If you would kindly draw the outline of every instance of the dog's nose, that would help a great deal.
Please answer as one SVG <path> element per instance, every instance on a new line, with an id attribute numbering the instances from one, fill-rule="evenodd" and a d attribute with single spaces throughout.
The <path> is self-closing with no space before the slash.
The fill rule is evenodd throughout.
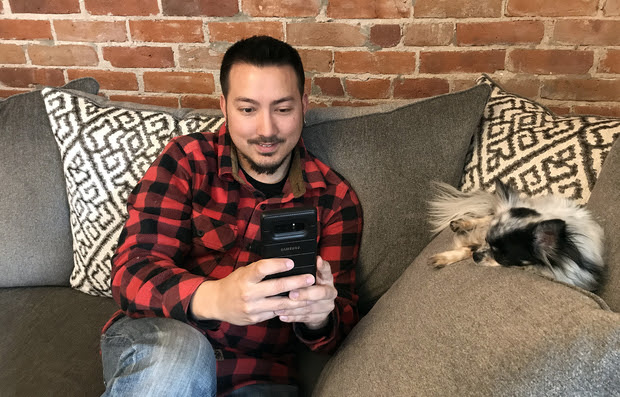
<path id="1" fill-rule="evenodd" d="M 478 263 L 483 260 L 484 256 L 484 254 L 480 251 L 475 251 L 472 256 L 474 261 L 477 263 Z"/>

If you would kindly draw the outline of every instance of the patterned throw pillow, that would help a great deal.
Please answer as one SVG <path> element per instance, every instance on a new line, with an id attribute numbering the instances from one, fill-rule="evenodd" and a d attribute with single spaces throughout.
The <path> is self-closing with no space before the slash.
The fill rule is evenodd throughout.
<path id="1" fill-rule="evenodd" d="M 620 119 L 595 116 L 557 116 L 543 106 L 531 100 L 506 92 L 487 76 L 482 76 L 477 83 L 491 85 L 492 91 L 484 112 L 481 127 L 474 136 L 460 188 L 466 192 L 474 190 L 493 190 L 497 178 L 531 196 L 556 194 L 573 199 L 582 204 L 587 202 L 604 160 L 616 138 L 620 135 Z"/>
<path id="2" fill-rule="evenodd" d="M 62 90 L 47 88 L 42 91 L 49 120 L 60 151 L 65 175 L 73 237 L 74 267 L 70 280 L 71 287 L 88 294 L 100 296 L 111 296 L 110 287 L 111 260 L 123 225 L 126 219 L 126 201 L 130 192 L 171 138 L 176 136 L 198 132 L 217 130 L 223 122 L 223 118 L 185 111 L 145 110 L 139 107 L 134 109 L 118 104 L 109 103 L 104 99 L 93 98 Z"/>

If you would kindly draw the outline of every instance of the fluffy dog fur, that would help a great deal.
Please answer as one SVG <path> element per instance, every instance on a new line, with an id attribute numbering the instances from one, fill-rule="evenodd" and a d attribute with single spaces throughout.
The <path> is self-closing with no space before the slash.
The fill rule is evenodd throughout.
<path id="1" fill-rule="evenodd" d="M 512 266 L 529 267 L 560 281 L 592 291 L 599 289 L 604 274 L 603 251 L 603 230 L 593 219 L 590 212 L 568 199 L 552 195 L 533 198 L 522 195 L 498 181 L 495 193 L 481 191 L 463 193 L 448 184 L 436 183 L 437 197 L 430 202 L 430 222 L 434 228 L 433 232 L 438 232 L 449 226 L 455 233 L 455 249 L 434 255 L 430 260 L 431 265 L 440 268 L 470 257 L 478 264 L 486 266 Z"/>

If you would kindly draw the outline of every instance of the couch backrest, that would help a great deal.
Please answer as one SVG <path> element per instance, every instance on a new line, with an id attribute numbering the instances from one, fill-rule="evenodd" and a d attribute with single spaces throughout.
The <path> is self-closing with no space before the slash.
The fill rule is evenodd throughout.
<path id="1" fill-rule="evenodd" d="M 359 196 L 364 215 L 364 226 L 357 275 L 358 292 L 360 296 L 360 311 L 363 315 L 401 274 L 432 238 L 427 221 L 427 202 L 430 198 L 431 181 L 441 181 L 457 186 L 461 178 L 471 139 L 479 125 L 490 90 L 488 86 L 477 86 L 470 89 L 423 100 L 398 107 L 392 106 L 361 109 L 316 109 L 309 112 L 303 138 L 308 149 L 320 159 L 341 173 L 351 184 Z"/>
<path id="2" fill-rule="evenodd" d="M 73 266 L 70 223 L 65 184 L 59 152 L 51 131 L 40 90 L 13 96 L 0 102 L 0 180 L 2 184 L 0 191 L 0 267 L 2 271 L 0 287 L 43 285 L 69 285 L 69 277 Z M 63 87 L 96 94 L 99 86 L 93 78 L 84 78 L 72 82 Z"/>

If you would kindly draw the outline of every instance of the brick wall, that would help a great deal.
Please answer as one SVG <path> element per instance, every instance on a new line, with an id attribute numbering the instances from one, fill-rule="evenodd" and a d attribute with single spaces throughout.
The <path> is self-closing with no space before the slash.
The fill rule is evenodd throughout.
<path id="1" fill-rule="evenodd" d="M 78 77 L 93 76 L 100 81 L 103 93 L 111 98 L 177 107 L 217 107 L 219 94 L 218 71 L 222 55 L 230 44 L 240 38 L 255 34 L 268 34 L 291 43 L 299 49 L 305 64 L 308 90 L 313 106 L 362 105 L 430 96 L 466 88 L 482 73 L 488 73 L 510 90 L 541 101 L 560 113 L 593 113 L 620 116 L 620 0 L 223 0 L 0 0 L 0 97 L 26 91 L 39 84 L 58 85 Z"/>

